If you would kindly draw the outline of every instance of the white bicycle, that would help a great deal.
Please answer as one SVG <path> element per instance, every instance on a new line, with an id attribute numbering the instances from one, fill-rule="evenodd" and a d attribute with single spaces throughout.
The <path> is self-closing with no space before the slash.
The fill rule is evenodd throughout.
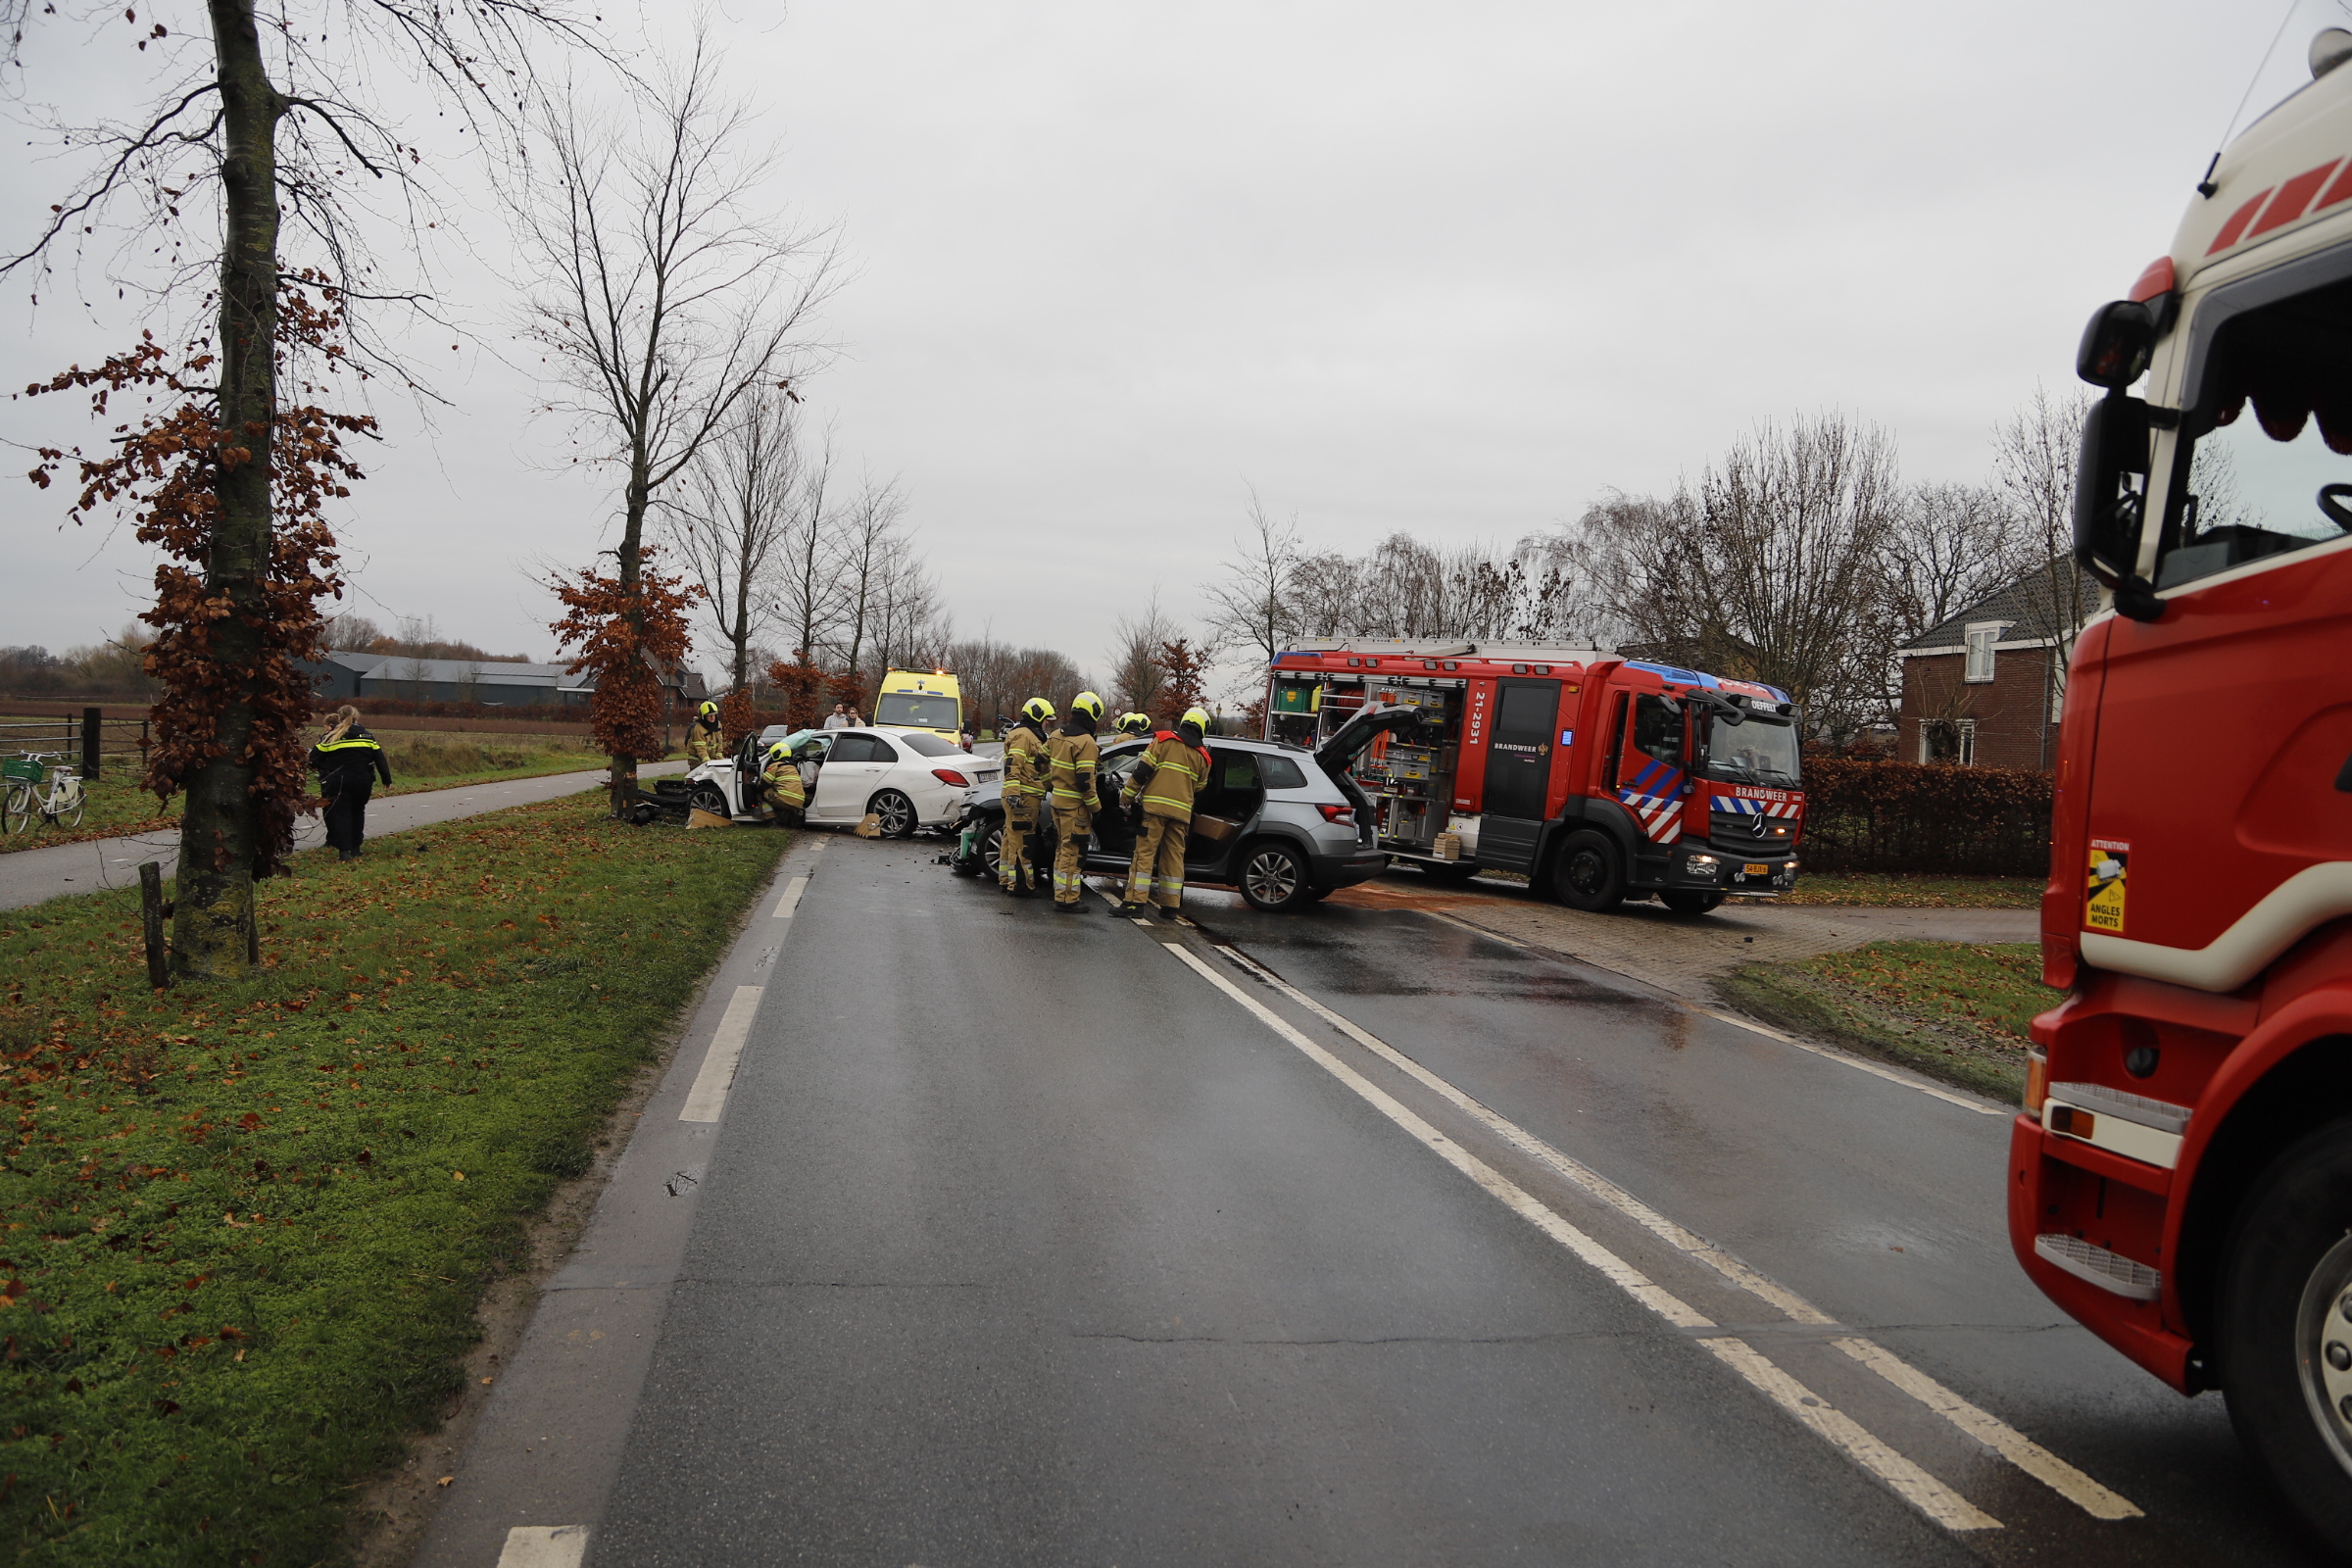
<path id="1" fill-rule="evenodd" d="M 14 759 L 0 759 L 0 783 L 6 786 L 5 804 L 0 806 L 0 830 L 11 834 L 29 831 L 37 817 L 43 823 L 69 828 L 79 826 L 84 810 L 84 788 L 76 770 L 59 760 L 66 753 L 22 753 Z M 40 789 L 45 781 L 48 787 L 45 796 Z"/>

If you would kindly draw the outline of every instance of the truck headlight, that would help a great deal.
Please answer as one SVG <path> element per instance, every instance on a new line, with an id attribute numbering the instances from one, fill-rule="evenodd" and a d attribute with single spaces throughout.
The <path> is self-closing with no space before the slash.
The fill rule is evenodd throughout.
<path id="1" fill-rule="evenodd" d="M 1717 857 L 1703 854 L 1692 854 L 1685 859 L 1686 874 L 1710 879 L 1719 876 L 1721 863 Z"/>

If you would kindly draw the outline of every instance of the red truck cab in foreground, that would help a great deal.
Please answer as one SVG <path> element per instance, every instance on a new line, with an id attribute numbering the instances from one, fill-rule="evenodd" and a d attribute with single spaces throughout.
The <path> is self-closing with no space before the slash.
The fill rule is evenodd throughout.
<path id="1" fill-rule="evenodd" d="M 2045 979 L 2070 995 L 2037 1020 L 2025 1114 L 2015 1120 L 2007 1187 L 2013 1249 L 2032 1278 L 2069 1313 L 2179 1391 L 2223 1390 L 2238 1436 L 2306 1519 L 2340 1551 L 2352 1552 L 2352 34 L 2330 28 L 2312 46 L 2314 79 L 2258 122 L 2220 157 L 2172 245 L 2130 293 L 2092 317 L 2078 367 L 2107 393 L 2086 423 L 2076 499 L 2077 555 L 2108 591 L 2074 651 L 2063 710 L 2050 878 L 2041 906 Z"/>
<path id="2" fill-rule="evenodd" d="M 1581 649 L 1530 644 L 1356 639 L 1302 645 L 1273 658 L 1266 697 L 1266 738 L 1312 747 L 1367 704 L 1418 707 L 1423 720 L 1414 730 L 1377 739 L 1353 771 L 1367 796 L 1380 847 L 1439 879 L 1466 878 L 1483 867 L 1521 873 L 1574 906 L 1596 911 L 1654 895 L 1678 913 L 1705 913 L 1729 898 L 1770 899 L 1793 885 L 1803 808 L 1796 710 L 1788 694 L 1766 685 Z"/>

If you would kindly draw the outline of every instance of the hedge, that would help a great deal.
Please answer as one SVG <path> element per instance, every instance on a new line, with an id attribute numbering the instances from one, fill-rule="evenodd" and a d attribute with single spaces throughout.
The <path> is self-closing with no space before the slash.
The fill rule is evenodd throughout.
<path id="1" fill-rule="evenodd" d="M 1804 764 L 1805 808 L 1800 858 L 1807 870 L 2045 877 L 2047 873 L 2053 775 L 2034 770 L 1808 758 Z"/>

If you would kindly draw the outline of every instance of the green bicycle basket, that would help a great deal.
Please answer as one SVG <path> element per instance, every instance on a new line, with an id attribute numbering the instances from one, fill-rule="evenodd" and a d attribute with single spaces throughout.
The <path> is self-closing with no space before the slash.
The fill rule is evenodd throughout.
<path id="1" fill-rule="evenodd" d="M 0 759 L 0 781 L 21 781 L 38 784 L 45 778 L 45 764 L 40 760 L 28 758 Z"/>

